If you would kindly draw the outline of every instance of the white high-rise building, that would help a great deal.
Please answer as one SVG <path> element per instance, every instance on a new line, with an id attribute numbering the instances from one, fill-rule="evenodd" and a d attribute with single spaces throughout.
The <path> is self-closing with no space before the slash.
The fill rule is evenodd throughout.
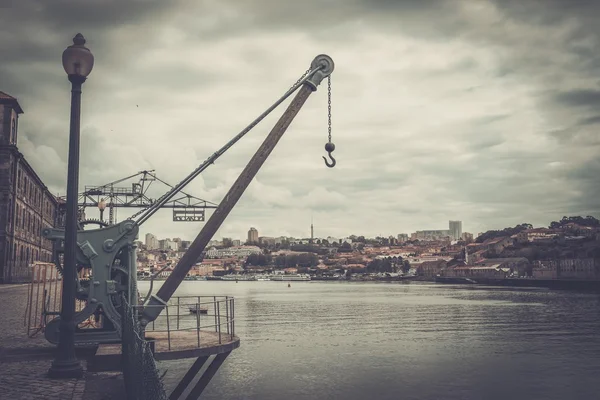
<path id="1" fill-rule="evenodd" d="M 460 240 L 462 235 L 462 221 L 451 221 L 453 220 L 449 221 L 449 232 L 451 237 L 455 240 Z"/>
<path id="2" fill-rule="evenodd" d="M 153 234 L 149 233 L 148 232 L 145 236 L 145 244 L 147 249 L 150 250 L 158 249 L 159 245 L 158 240 Z"/>

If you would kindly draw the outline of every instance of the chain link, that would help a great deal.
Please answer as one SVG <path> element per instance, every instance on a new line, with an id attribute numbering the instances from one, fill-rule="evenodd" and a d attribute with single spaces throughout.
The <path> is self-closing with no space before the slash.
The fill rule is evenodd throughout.
<path id="1" fill-rule="evenodd" d="M 310 67 L 309 69 L 307 69 L 305 73 L 298 79 L 294 85 L 292 85 L 288 91 L 288 92 L 295 88 L 311 71 Z"/>
<path id="2" fill-rule="evenodd" d="M 328 139 L 330 144 L 332 139 L 331 137 L 332 135 L 331 110 L 331 73 L 328 77 Z"/>

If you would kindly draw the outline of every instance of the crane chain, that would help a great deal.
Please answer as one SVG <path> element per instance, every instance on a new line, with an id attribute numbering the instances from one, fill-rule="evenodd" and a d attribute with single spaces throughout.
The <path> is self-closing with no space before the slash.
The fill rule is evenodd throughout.
<path id="1" fill-rule="evenodd" d="M 328 139 L 329 143 L 331 143 L 332 137 L 332 125 L 331 120 L 332 116 L 331 111 L 331 73 L 328 77 Z"/>

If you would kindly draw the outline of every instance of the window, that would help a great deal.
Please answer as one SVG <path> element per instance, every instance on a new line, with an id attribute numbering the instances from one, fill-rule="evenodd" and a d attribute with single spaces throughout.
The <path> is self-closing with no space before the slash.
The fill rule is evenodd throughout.
<path id="1" fill-rule="evenodd" d="M 13 117 L 12 121 L 10 143 L 16 142 L 16 121 Z"/>

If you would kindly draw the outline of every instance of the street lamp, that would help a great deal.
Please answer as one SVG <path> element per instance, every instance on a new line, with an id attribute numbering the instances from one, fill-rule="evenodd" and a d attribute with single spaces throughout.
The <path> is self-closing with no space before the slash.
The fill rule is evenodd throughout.
<path id="1" fill-rule="evenodd" d="M 68 47 L 62 54 L 62 63 L 72 85 L 68 166 L 67 191 L 63 271 L 63 288 L 59 330 L 59 341 L 56 356 L 48 372 L 50 378 L 80 378 L 83 372 L 82 367 L 75 353 L 75 324 L 74 320 L 75 310 L 76 276 L 76 259 L 78 220 L 78 190 L 79 168 L 80 132 L 81 88 L 87 77 L 93 68 L 94 58 L 91 52 L 85 46 L 85 39 L 79 32 L 73 39 L 74 44 Z"/>
<path id="2" fill-rule="evenodd" d="M 98 208 L 100 212 L 100 221 L 103 221 L 103 213 L 107 205 L 103 197 L 99 202 L 98 204 Z"/>

